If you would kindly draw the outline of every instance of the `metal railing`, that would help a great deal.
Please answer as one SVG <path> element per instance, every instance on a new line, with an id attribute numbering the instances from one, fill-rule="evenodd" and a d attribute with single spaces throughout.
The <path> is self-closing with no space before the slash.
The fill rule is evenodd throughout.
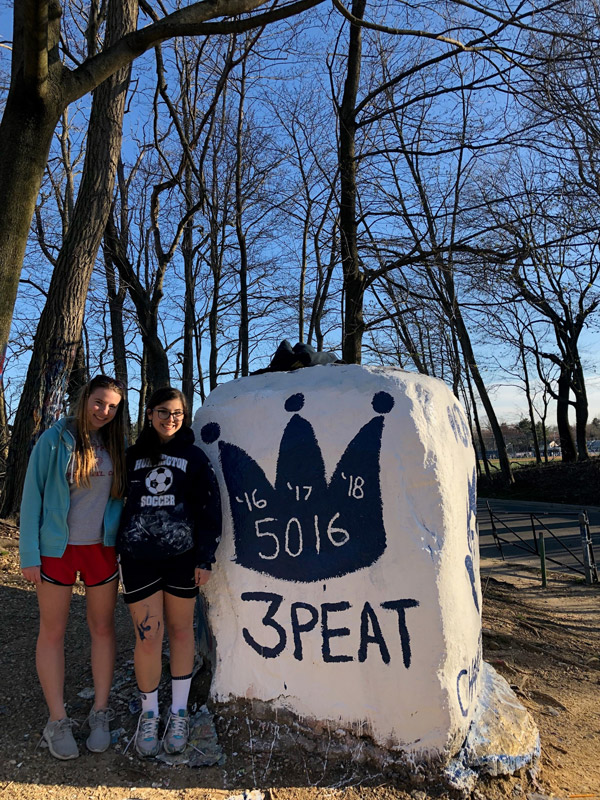
<path id="1" fill-rule="evenodd" d="M 580 556 L 573 550 L 543 522 L 538 514 L 530 513 L 521 515 L 530 519 L 532 535 L 531 541 L 526 539 L 517 531 L 504 521 L 497 512 L 493 512 L 488 502 L 486 502 L 491 524 L 493 539 L 500 552 L 501 558 L 505 560 L 503 545 L 512 547 L 540 557 L 542 572 L 542 584 L 546 586 L 546 563 L 549 562 L 558 566 L 584 576 L 587 584 L 598 583 L 599 579 L 594 555 L 592 537 L 587 512 L 583 510 L 577 513 L 552 513 L 553 518 L 557 516 L 577 519 L 581 538 L 582 555 Z M 545 533 L 549 535 L 556 543 L 574 559 L 578 567 L 548 555 L 546 549 L 544 537 Z M 506 539 L 503 535 L 503 529 L 519 541 Z M 509 513 L 514 517 L 516 512 L 503 512 Z"/>

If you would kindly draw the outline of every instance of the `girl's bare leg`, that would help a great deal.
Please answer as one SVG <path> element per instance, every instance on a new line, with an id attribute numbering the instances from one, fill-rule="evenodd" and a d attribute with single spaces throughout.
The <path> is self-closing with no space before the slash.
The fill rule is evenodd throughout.
<path id="1" fill-rule="evenodd" d="M 95 693 L 94 710 L 107 708 L 114 670 L 116 647 L 114 615 L 117 597 L 118 581 L 114 580 L 100 586 L 86 587 L 87 620 L 91 638 L 91 665 Z"/>
<path id="2" fill-rule="evenodd" d="M 66 715 L 64 703 L 64 680 L 65 670 L 64 641 L 70 606 L 72 587 L 58 585 L 43 581 L 36 586 L 40 615 L 40 624 L 36 650 L 36 665 L 40 682 L 52 721 L 63 719 Z"/>
<path id="3" fill-rule="evenodd" d="M 193 670 L 195 650 L 195 636 L 193 624 L 196 598 L 181 598 L 165 593 L 165 612 L 170 651 L 170 661 L 171 675 L 176 676 L 188 675 Z"/>
<path id="4" fill-rule="evenodd" d="M 134 626 L 136 638 L 134 654 L 134 667 L 137 684 L 141 692 L 152 692 L 159 685 L 162 669 L 162 645 L 164 634 L 163 609 L 163 592 L 159 591 L 146 599 L 130 604 L 129 608 Z"/>

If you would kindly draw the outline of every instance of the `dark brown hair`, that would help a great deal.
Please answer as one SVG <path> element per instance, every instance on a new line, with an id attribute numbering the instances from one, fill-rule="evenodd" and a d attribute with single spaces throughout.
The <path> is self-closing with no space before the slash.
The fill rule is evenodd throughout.
<path id="1" fill-rule="evenodd" d="M 146 406 L 144 424 L 136 442 L 136 446 L 139 447 L 141 456 L 149 458 L 152 464 L 158 464 L 161 456 L 161 441 L 155 429 L 154 429 L 148 412 L 159 406 L 163 403 L 173 400 L 178 400 L 184 413 L 183 426 L 188 428 L 191 422 L 189 407 L 184 394 L 180 390 L 167 386 L 156 390 L 147 401 Z"/>

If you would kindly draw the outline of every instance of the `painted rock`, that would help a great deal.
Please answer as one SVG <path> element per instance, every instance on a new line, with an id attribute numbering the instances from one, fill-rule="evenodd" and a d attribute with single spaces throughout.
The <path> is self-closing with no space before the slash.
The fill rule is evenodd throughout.
<path id="1" fill-rule="evenodd" d="M 218 386 L 195 416 L 196 441 L 210 457 L 219 478 L 224 516 L 223 536 L 213 577 L 206 587 L 210 628 L 217 644 L 211 695 L 214 700 L 257 699 L 333 726 L 368 735 L 380 746 L 431 756 L 455 753 L 465 736 L 477 704 L 481 658 L 481 604 L 475 512 L 475 458 L 464 411 L 442 381 L 392 368 L 329 365 L 248 377 Z"/>

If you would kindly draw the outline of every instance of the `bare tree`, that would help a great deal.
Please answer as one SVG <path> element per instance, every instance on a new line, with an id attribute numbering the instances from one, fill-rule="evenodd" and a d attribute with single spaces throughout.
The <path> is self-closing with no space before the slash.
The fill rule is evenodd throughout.
<path id="1" fill-rule="evenodd" d="M 127 67 L 116 72 L 96 90 L 92 103 L 82 178 L 75 206 L 56 263 L 45 306 L 37 330 L 26 382 L 15 420 L 9 454 L 9 475 L 5 485 L 1 515 L 7 517 L 15 514 L 19 505 L 29 451 L 34 441 L 59 415 L 72 368 L 80 345 L 84 311 L 89 282 L 110 209 L 114 178 L 120 147 L 129 71 Z M 112 4 L 107 17 L 107 41 L 112 43 L 120 40 L 135 27 L 137 7 L 132 1 Z"/>
<path id="2" fill-rule="evenodd" d="M 128 387 L 129 382 L 126 345 L 123 318 L 124 307 L 127 291 L 125 282 L 120 276 L 113 255 L 114 249 L 106 244 L 106 230 L 103 252 L 110 322 L 110 326 L 115 377 Z M 117 170 L 120 202 L 120 232 L 119 251 L 127 251 L 127 222 L 129 211 L 128 195 L 129 187 L 124 175 L 122 163 L 120 159 Z M 126 419 L 129 419 L 128 399 L 126 396 L 127 410 Z M 108 227 L 111 219 L 109 215 Z"/>
<path id="3" fill-rule="evenodd" d="M 520 32 L 531 30 L 557 33 L 547 12 L 556 10 L 557 3 L 549 3 L 541 8 L 523 10 L 519 4 L 505 4 L 502 13 L 480 6 L 475 10 L 471 4 L 459 0 L 435 7 L 418 7 L 413 16 L 407 8 L 407 20 L 416 22 L 415 27 L 395 28 L 387 24 L 386 7 L 382 10 L 382 23 L 366 20 L 367 0 L 352 0 L 350 11 L 338 0 L 333 3 L 349 22 L 349 34 L 341 100 L 336 101 L 339 123 L 340 219 L 342 263 L 344 274 L 345 311 L 343 355 L 346 361 L 361 363 L 361 339 L 365 329 L 363 310 L 365 292 L 374 279 L 374 273 L 365 268 L 359 242 L 360 219 L 357 210 L 360 187 L 359 161 L 365 163 L 369 154 L 364 142 L 375 137 L 368 132 L 392 114 L 406 113 L 412 105 L 431 105 L 435 99 L 480 89 L 488 93 L 496 86 L 504 90 L 512 72 L 525 65 L 533 57 L 521 49 L 518 39 Z M 377 76 L 370 72 L 366 91 L 360 100 L 363 31 L 374 31 L 383 36 L 398 37 L 413 57 L 398 65 L 389 48 L 382 48 L 384 72 Z M 395 89 L 416 78 L 415 88 L 410 95 L 405 89 L 398 101 L 384 102 Z M 448 62 L 452 64 L 441 83 L 428 80 L 434 68 Z M 334 86 L 337 52 L 329 61 Z M 461 29 L 461 40 L 447 34 L 449 28 Z M 462 75 L 472 71 L 473 77 L 467 86 Z M 479 61 L 482 67 L 479 72 L 473 71 L 472 61 Z M 410 46 L 429 41 L 431 48 Z M 463 13 L 467 7 L 473 16 L 466 17 Z M 357 147 L 359 133 L 363 143 Z"/>
<path id="4" fill-rule="evenodd" d="M 588 418 L 588 404 L 583 363 L 579 351 L 579 340 L 584 329 L 600 306 L 600 264 L 596 217 L 599 206 L 591 203 L 581 204 L 581 192 L 575 182 L 566 187 L 564 177 L 558 174 L 548 176 L 546 162 L 535 164 L 527 171 L 516 153 L 514 170 L 504 169 L 499 180 L 506 181 L 505 200 L 489 204 L 490 216 L 495 220 L 498 249 L 512 248 L 515 254 L 511 265 L 498 265 L 506 293 L 515 293 L 551 326 L 557 349 L 542 348 L 539 355 L 555 364 L 559 370 L 557 389 L 553 390 L 557 404 L 557 420 L 564 462 L 588 458 L 585 432 Z M 576 450 L 569 422 L 570 394 L 574 395 L 577 445 Z"/>
<path id="5" fill-rule="evenodd" d="M 297 265 L 298 277 L 293 279 L 298 291 L 294 307 L 299 342 L 315 343 L 318 351 L 323 351 L 325 336 L 325 319 L 339 289 L 334 279 L 340 260 L 338 186 L 338 172 L 333 109 L 323 104 L 322 100 L 325 89 L 312 75 L 303 94 L 286 88 L 271 96 L 270 108 L 282 132 L 277 145 L 283 161 L 285 177 L 282 202 L 287 218 L 285 226 L 287 246 L 285 250 L 291 263 Z"/>
<path id="6" fill-rule="evenodd" d="M 69 105 L 93 90 L 117 71 L 128 67 L 134 59 L 162 41 L 178 36 L 197 36 L 247 30 L 287 17 L 318 5 L 322 0 L 302 0 L 256 15 L 240 17 L 266 4 L 266 0 L 203 0 L 177 10 L 138 30 L 123 32 L 119 38 L 106 43 L 102 50 L 89 55 L 70 70 L 60 57 L 62 8 L 59 0 L 24 0 L 14 3 L 13 42 L 11 84 L 0 127 L 0 202 L 3 212 L 0 222 L 0 280 L 3 290 L 0 300 L 0 354 L 5 352 L 27 238 L 55 127 L 62 113 Z M 108 0 L 109 14 L 137 11 L 137 0 Z M 233 21 L 208 22 L 220 17 L 236 17 Z M 150 4 L 142 2 L 144 10 Z"/>

